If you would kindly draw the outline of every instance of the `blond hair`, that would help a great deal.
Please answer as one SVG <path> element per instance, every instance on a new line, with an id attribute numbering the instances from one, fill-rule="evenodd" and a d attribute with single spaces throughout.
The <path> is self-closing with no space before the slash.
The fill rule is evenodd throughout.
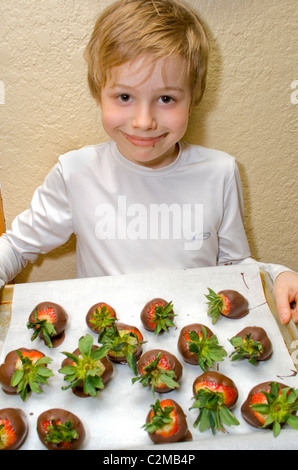
<path id="1" fill-rule="evenodd" d="M 105 9 L 98 19 L 84 55 L 88 65 L 88 83 L 92 96 L 100 103 L 101 90 L 107 83 L 109 79 L 111 68 L 142 57 L 146 57 L 153 62 L 159 59 L 175 55 L 179 55 L 185 58 L 190 79 L 192 95 L 192 104 L 197 104 L 201 99 L 205 89 L 209 48 L 208 41 L 203 25 L 192 9 L 178 0 L 118 0 Z"/>

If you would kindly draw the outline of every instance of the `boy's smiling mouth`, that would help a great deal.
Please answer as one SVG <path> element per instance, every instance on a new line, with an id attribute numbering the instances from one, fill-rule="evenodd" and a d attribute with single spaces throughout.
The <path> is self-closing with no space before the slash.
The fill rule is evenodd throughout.
<path id="1" fill-rule="evenodd" d="M 167 133 L 154 137 L 145 137 L 133 135 L 128 134 L 124 132 L 122 132 L 122 133 L 127 140 L 131 143 L 136 146 L 145 147 L 149 147 L 154 145 L 158 142 L 165 137 L 166 137 Z"/>

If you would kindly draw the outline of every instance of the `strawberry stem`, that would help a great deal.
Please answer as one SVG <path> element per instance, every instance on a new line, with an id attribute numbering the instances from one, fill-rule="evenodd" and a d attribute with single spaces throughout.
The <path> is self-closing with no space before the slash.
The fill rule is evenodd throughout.
<path id="1" fill-rule="evenodd" d="M 259 414 L 266 416 L 266 420 L 263 426 L 264 429 L 272 424 L 273 432 L 275 437 L 281 432 L 281 425 L 286 423 L 294 429 L 298 430 L 298 417 L 296 413 L 298 410 L 298 390 L 293 388 L 287 387 L 281 389 L 279 384 L 273 381 L 270 385 L 270 392 L 262 391 L 267 400 L 267 404 L 254 404 L 250 407 Z"/>
<path id="2" fill-rule="evenodd" d="M 27 323 L 27 328 L 29 329 L 33 329 L 35 330 L 33 334 L 32 333 L 31 341 L 33 341 L 41 334 L 42 334 L 48 347 L 52 348 L 53 347 L 52 343 L 51 338 L 57 335 L 57 333 L 55 329 L 53 324 L 49 322 L 45 319 L 38 319 L 38 312 L 39 311 L 35 310 L 34 315 L 34 321 L 28 322 Z"/>
<path id="3" fill-rule="evenodd" d="M 137 375 L 137 368 L 136 359 L 134 353 L 143 342 L 140 342 L 138 336 L 132 331 L 118 330 L 115 323 L 110 326 L 103 329 L 98 338 L 98 342 L 102 344 L 107 350 L 111 354 L 117 357 L 125 356 L 129 368 L 133 371 L 134 375 Z"/>
<path id="4" fill-rule="evenodd" d="M 248 361 L 252 364 L 256 366 L 258 362 L 257 359 L 263 353 L 264 349 L 261 342 L 252 340 L 251 337 L 251 333 L 244 338 L 236 336 L 229 340 L 232 345 L 235 349 L 230 355 L 233 361 L 239 360 L 248 357 Z"/>
<path id="5" fill-rule="evenodd" d="M 102 358 L 106 356 L 108 350 L 105 346 L 92 350 L 93 343 L 93 339 L 91 335 L 88 334 L 84 337 L 80 338 L 79 343 L 79 349 L 81 354 L 77 356 L 78 355 L 66 352 L 62 353 L 74 362 L 70 365 L 67 365 L 61 368 L 58 372 L 65 375 L 64 380 L 70 384 L 62 388 L 63 391 L 77 386 L 83 381 L 84 393 L 88 395 L 96 396 L 99 390 L 104 388 L 101 376 L 105 369 L 101 361 Z"/>
<path id="6" fill-rule="evenodd" d="M 223 301 L 222 297 L 215 293 L 212 289 L 208 288 L 209 294 L 205 295 L 208 301 L 207 303 L 208 305 L 208 314 L 212 319 L 212 324 L 216 323 L 223 309 Z"/>
<path id="7" fill-rule="evenodd" d="M 111 326 L 116 321 L 116 317 L 111 315 L 110 311 L 106 305 L 101 306 L 103 307 L 97 308 L 96 309 L 94 313 L 93 313 L 90 319 L 90 323 L 94 329 L 100 331 L 104 328 Z"/>
<path id="8" fill-rule="evenodd" d="M 28 390 L 37 393 L 41 393 L 42 389 L 40 388 L 39 384 L 47 384 L 47 379 L 54 375 L 52 371 L 43 365 L 49 363 L 53 360 L 48 357 L 43 357 L 34 362 L 28 356 L 23 356 L 21 351 L 16 351 L 17 355 L 21 361 L 21 368 L 16 369 L 11 378 L 11 386 L 16 387 L 17 385 L 17 392 L 20 396 L 23 401 L 25 401 Z"/>
<path id="9" fill-rule="evenodd" d="M 78 439 L 79 435 L 77 431 L 73 429 L 73 425 L 72 421 L 67 421 L 64 423 L 59 423 L 55 420 L 51 418 L 50 424 L 47 426 L 46 431 L 45 442 L 54 444 L 58 445 L 64 443 L 70 443 L 74 440 Z"/>
<path id="10" fill-rule="evenodd" d="M 153 415 L 150 421 L 142 426 L 146 431 L 150 433 L 154 433 L 156 430 L 161 429 L 166 425 L 167 425 L 171 424 L 173 420 L 170 416 L 170 414 L 174 408 L 174 406 L 166 406 L 162 409 L 161 404 L 160 406 L 160 402 L 157 398 L 155 404 L 151 405 L 151 408 L 153 412 Z"/>
<path id="11" fill-rule="evenodd" d="M 217 337 L 213 335 L 207 338 L 207 331 L 204 325 L 202 325 L 202 336 L 198 335 L 196 331 L 190 331 L 188 335 L 190 341 L 188 341 L 189 347 L 189 351 L 194 354 L 197 358 L 198 364 L 205 373 L 206 367 L 211 367 L 215 362 L 219 362 L 224 360 L 227 355 L 227 353 L 223 347 L 219 345 Z"/>
<path id="12" fill-rule="evenodd" d="M 173 312 L 173 306 L 172 302 L 170 302 L 164 306 L 162 305 L 155 305 L 153 318 L 152 319 L 152 323 L 156 323 L 154 334 L 158 334 L 162 331 L 167 331 L 168 327 L 175 326 L 172 320 L 173 317 L 176 316 Z"/>
<path id="13" fill-rule="evenodd" d="M 144 367 L 144 373 L 132 379 L 132 384 L 139 380 L 143 387 L 151 386 L 151 390 L 154 398 L 155 396 L 155 386 L 165 385 L 171 389 L 180 388 L 179 384 L 175 381 L 176 375 L 173 370 L 166 370 L 158 366 L 161 359 L 161 353 L 159 352 L 151 362 Z"/>
<path id="14" fill-rule="evenodd" d="M 210 428 L 211 428 L 213 435 L 218 430 L 222 432 L 225 432 L 224 424 L 228 426 L 235 425 L 239 425 L 238 421 L 231 411 L 224 405 L 224 398 L 223 393 L 210 390 L 205 388 L 199 390 L 193 398 L 195 399 L 194 405 L 190 409 L 200 408 L 199 414 L 194 423 L 195 428 L 199 426 L 200 433 Z"/>

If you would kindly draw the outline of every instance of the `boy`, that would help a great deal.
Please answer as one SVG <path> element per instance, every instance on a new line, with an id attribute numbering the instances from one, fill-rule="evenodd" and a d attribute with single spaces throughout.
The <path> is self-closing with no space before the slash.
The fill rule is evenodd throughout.
<path id="1" fill-rule="evenodd" d="M 88 147 L 60 156 L 57 164 L 34 194 L 30 208 L 14 220 L 11 230 L 0 238 L 0 277 L 2 284 L 10 280 L 29 262 L 34 262 L 39 253 L 45 253 L 62 244 L 75 232 L 77 239 L 77 268 L 79 277 L 97 276 L 171 268 L 178 269 L 224 264 L 252 262 L 242 222 L 242 199 L 239 175 L 234 159 L 225 153 L 187 144 L 182 141 L 193 106 L 199 103 L 205 88 L 208 55 L 208 41 L 200 21 L 191 9 L 175 0 L 119 0 L 106 9 L 97 22 L 85 54 L 88 65 L 88 79 L 91 92 L 101 108 L 103 125 L 112 140 L 106 143 Z M 282 322 L 287 324 L 292 314 L 294 321 L 298 321 L 298 307 L 291 311 L 290 303 L 298 299 L 298 275 L 280 266 L 266 265 L 273 279 L 278 311 Z"/>

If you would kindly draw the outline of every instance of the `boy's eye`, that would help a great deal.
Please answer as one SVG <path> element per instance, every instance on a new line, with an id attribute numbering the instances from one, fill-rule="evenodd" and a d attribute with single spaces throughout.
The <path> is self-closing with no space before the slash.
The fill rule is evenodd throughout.
<path id="1" fill-rule="evenodd" d="M 161 96 L 159 99 L 159 101 L 160 101 L 165 104 L 171 103 L 173 100 L 173 98 L 167 95 L 163 95 L 165 96 Z"/>
<path id="2" fill-rule="evenodd" d="M 120 101 L 125 102 L 127 102 L 131 100 L 131 96 L 128 94 L 120 94 L 118 97 Z"/>

